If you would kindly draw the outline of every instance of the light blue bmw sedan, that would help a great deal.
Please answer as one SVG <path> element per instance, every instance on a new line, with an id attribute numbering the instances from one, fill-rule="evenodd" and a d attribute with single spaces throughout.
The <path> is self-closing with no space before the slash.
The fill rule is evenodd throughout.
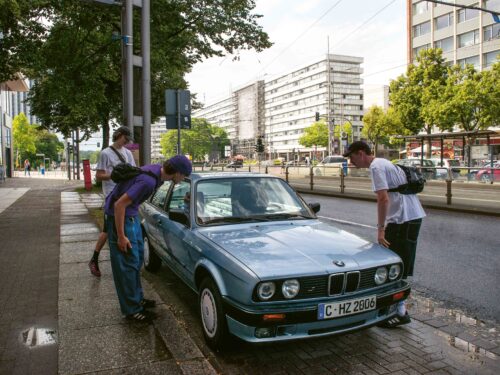
<path id="1" fill-rule="evenodd" d="M 199 309 L 205 339 L 210 346 L 217 348 L 224 346 L 232 335 L 248 342 L 263 342 L 299 339 L 342 333 L 369 327 L 388 319 L 396 314 L 396 304 L 409 296 L 410 287 L 401 277 L 403 264 L 400 258 L 390 250 L 318 220 L 315 215 L 321 207 L 318 203 L 307 203 L 282 179 L 268 175 L 241 173 L 194 174 L 177 185 L 166 181 L 140 209 L 145 248 L 145 269 L 152 272 L 159 270 L 162 261 L 190 287 L 198 294 Z"/>

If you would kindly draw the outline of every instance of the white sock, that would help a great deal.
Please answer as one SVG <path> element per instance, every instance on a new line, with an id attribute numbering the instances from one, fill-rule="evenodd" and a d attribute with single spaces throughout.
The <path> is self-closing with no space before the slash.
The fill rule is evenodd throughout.
<path id="1" fill-rule="evenodd" d="M 403 316 L 405 316 L 406 312 L 406 310 L 405 301 L 400 301 L 397 307 L 398 315 Z"/>

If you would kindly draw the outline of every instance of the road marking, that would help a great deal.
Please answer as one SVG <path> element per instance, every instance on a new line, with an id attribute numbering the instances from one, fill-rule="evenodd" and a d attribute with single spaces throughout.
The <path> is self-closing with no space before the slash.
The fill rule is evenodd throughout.
<path id="1" fill-rule="evenodd" d="M 316 216 L 319 218 L 325 219 L 345 224 L 362 227 L 367 228 L 375 229 L 377 227 L 373 226 L 367 225 L 349 221 L 332 218 L 323 216 Z"/>

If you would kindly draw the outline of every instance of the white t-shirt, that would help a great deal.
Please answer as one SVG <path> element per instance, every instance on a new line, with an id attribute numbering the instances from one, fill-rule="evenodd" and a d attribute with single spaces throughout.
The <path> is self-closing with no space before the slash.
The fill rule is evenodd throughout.
<path id="1" fill-rule="evenodd" d="M 107 174 L 111 173 L 114 166 L 122 162 L 111 148 L 108 147 L 101 151 L 97 165 L 95 170 L 104 170 Z M 122 155 L 126 162 L 134 166 L 135 166 L 135 162 L 132 154 L 129 150 L 124 147 L 119 149 L 115 147 L 116 150 Z M 106 198 L 111 192 L 114 188 L 116 184 L 111 180 L 103 180 L 102 183 L 103 193 Z"/>
<path id="2" fill-rule="evenodd" d="M 426 215 L 416 194 L 409 195 L 401 194 L 397 192 L 388 192 L 389 200 L 389 204 L 386 219 L 386 223 L 393 223 L 400 224 L 409 221 L 425 217 Z M 380 158 L 375 158 L 372 162 L 369 169 L 372 181 L 372 190 L 375 192 L 395 188 L 406 183 L 407 181 L 404 171 L 386 159 Z"/>

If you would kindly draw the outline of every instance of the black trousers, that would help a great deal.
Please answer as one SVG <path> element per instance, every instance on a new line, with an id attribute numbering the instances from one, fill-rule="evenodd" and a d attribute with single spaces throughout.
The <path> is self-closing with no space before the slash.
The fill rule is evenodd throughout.
<path id="1" fill-rule="evenodd" d="M 403 279 L 413 275 L 417 243 L 419 233 L 422 221 L 422 219 L 416 219 L 400 224 L 391 223 L 387 224 L 385 231 L 385 238 L 390 243 L 389 248 L 401 257 L 403 261 Z"/>

